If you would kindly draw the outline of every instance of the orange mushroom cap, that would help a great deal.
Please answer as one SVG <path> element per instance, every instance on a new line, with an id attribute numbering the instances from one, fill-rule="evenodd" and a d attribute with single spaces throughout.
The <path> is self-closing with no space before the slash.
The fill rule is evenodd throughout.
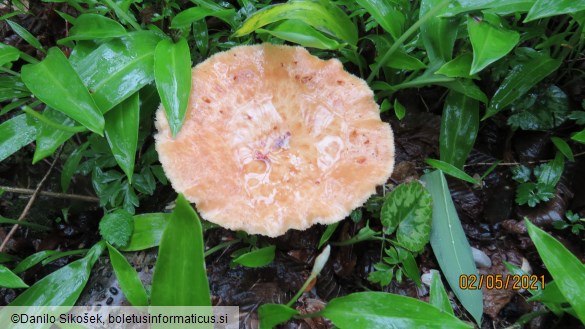
<path id="1" fill-rule="evenodd" d="M 179 133 L 174 140 L 162 106 L 157 113 L 156 148 L 164 170 L 175 190 L 194 203 L 203 218 L 227 228 L 275 237 L 283 234 L 289 229 L 305 229 L 316 223 L 329 224 L 342 220 L 374 194 L 376 186 L 386 183 L 394 167 L 394 141 L 390 125 L 380 120 L 379 109 L 367 84 L 361 79 L 344 71 L 342 64 L 337 59 L 321 60 L 303 48 L 263 44 L 251 46 L 240 46 L 213 56 L 196 66 L 192 72 L 192 90 L 185 120 Z"/>

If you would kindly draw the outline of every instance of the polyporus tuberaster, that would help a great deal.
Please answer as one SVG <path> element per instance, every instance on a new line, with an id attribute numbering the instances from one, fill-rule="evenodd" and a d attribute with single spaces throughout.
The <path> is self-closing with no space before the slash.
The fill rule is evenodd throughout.
<path id="1" fill-rule="evenodd" d="M 308 53 L 304 48 L 264 44 L 252 46 L 242 46 L 214 55 L 192 70 L 192 90 L 185 121 L 179 134 L 173 139 L 164 111 L 158 109 L 156 147 L 163 167 L 175 190 L 184 194 L 187 199 L 195 203 L 203 218 L 227 228 L 275 237 L 283 234 L 289 229 L 305 229 L 316 223 L 329 224 L 343 219 L 355 208 L 361 206 L 375 191 L 376 186 L 384 184 L 392 173 L 394 162 L 394 145 L 391 127 L 380 120 L 379 109 L 367 84 L 362 80 L 346 72 L 338 60 L 322 60 Z"/>

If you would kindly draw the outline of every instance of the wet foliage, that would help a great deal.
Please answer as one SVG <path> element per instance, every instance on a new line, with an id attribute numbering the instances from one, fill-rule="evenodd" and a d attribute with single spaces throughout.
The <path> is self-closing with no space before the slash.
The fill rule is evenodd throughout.
<path id="1" fill-rule="evenodd" d="M 416 327 L 438 322 L 450 327 L 508 328 L 582 328 L 585 321 L 584 287 L 585 144 L 585 4 L 571 1 L 478 1 L 320 1 L 296 0 L 274 3 L 267 1 L 70 1 L 22 2 L 17 0 L 0 4 L 0 242 L 0 305 L 239 305 L 240 327 L 325 328 L 372 328 L 377 323 Z M 190 68 L 214 54 L 238 45 L 264 42 L 299 44 L 321 58 L 339 58 L 347 70 L 367 81 L 381 107 L 381 118 L 391 124 L 395 134 L 396 168 L 390 180 L 362 207 L 340 223 L 270 238 L 229 231 L 199 219 L 194 209 L 171 189 L 154 149 L 153 112 L 163 103 L 174 135 L 181 130 L 190 90 Z M 496 286 L 513 275 L 538 279 L 539 287 Z M 482 284 L 470 281 L 474 275 L 487 281 Z"/>

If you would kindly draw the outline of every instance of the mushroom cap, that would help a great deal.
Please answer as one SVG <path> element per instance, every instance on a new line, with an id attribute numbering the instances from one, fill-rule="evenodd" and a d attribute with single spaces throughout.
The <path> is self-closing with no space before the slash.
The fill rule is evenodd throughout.
<path id="1" fill-rule="evenodd" d="M 192 69 L 192 88 L 187 113 L 181 130 L 174 140 L 162 105 L 156 116 L 156 146 L 162 166 L 174 189 L 195 204 L 203 218 L 226 228 L 274 237 L 283 234 L 289 229 L 305 229 L 316 223 L 329 224 L 342 220 L 355 208 L 364 204 L 377 186 L 385 183 L 392 173 L 394 164 L 394 141 L 390 125 L 380 120 L 379 108 L 366 82 L 344 71 L 342 64 L 336 59 L 320 60 L 301 47 L 263 45 L 241 46 L 216 54 Z"/>

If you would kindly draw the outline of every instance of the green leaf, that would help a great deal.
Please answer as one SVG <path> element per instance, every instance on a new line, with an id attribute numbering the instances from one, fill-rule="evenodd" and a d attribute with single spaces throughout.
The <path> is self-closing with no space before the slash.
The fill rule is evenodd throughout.
<path id="1" fill-rule="evenodd" d="M 352 45 L 356 45 L 358 40 L 358 34 L 356 26 L 349 18 L 342 9 L 330 2 L 325 0 L 292 0 L 285 3 L 268 6 L 256 12 L 249 17 L 235 33 L 234 36 L 239 37 L 246 35 L 268 24 L 287 19 L 293 19 L 300 20 L 308 24 L 321 31 L 338 38 Z"/>
<path id="2" fill-rule="evenodd" d="M 36 143 L 35 152 L 33 158 L 33 164 L 53 154 L 57 149 L 57 148 L 74 135 L 74 133 L 58 129 L 39 121 L 37 128 Z M 46 107 L 42 115 L 48 119 L 63 125 L 73 127 L 75 126 L 75 121 L 64 114 L 62 112 L 56 111 L 49 107 Z"/>
<path id="3" fill-rule="evenodd" d="M 420 179 L 426 183 L 427 190 L 431 193 L 433 201 L 433 217 L 430 241 L 433 251 L 442 270 L 452 290 L 462 304 L 479 324 L 481 320 L 483 308 L 482 290 L 464 290 L 459 287 L 459 276 L 464 275 L 478 275 L 478 271 L 475 265 L 470 247 L 460 222 L 448 189 L 447 182 L 441 170 L 423 175 Z"/>
<path id="4" fill-rule="evenodd" d="M 342 329 L 347 328 L 459 328 L 472 328 L 472 326 L 447 313 L 443 312 L 429 304 L 413 298 L 381 292 L 359 292 L 331 300 L 320 314 L 333 321 L 336 326 Z"/>
<path id="5" fill-rule="evenodd" d="M 518 128 L 525 130 L 550 130 L 559 126 L 565 122 L 570 117 L 570 108 L 568 96 L 558 87 L 553 84 L 548 86 L 538 86 L 532 89 L 530 93 L 527 93 L 514 101 L 510 106 L 512 114 L 508 119 L 508 124 L 515 129 Z"/>
<path id="6" fill-rule="evenodd" d="M 135 157 L 138 141 L 139 119 L 139 113 L 140 109 L 139 102 L 139 94 L 136 93 L 113 108 L 111 111 L 106 114 L 105 131 L 105 135 L 109 144 L 116 161 L 128 178 L 128 182 L 132 182 L 132 178 L 134 170 Z"/>
<path id="7" fill-rule="evenodd" d="M 14 273 L 21 273 L 29 269 L 38 264 L 44 260 L 48 257 L 53 255 L 57 252 L 53 250 L 44 250 L 46 251 L 41 251 L 33 254 L 29 256 L 20 262 L 13 270 Z"/>
<path id="8" fill-rule="evenodd" d="M 133 227 L 133 216 L 124 210 L 117 210 L 106 215 L 100 220 L 99 227 L 100 233 L 107 242 L 115 246 L 125 247 L 129 243 Z"/>
<path id="9" fill-rule="evenodd" d="M 525 223 L 529 234 L 537 250 L 548 270 L 554 279 L 559 289 L 577 314 L 580 320 L 585 323 L 585 288 L 582 283 L 585 282 L 585 268 L 579 259 L 568 250 L 557 240 L 530 222 L 529 220 L 525 219 Z"/>
<path id="10" fill-rule="evenodd" d="M 0 124 L 0 161 L 2 161 L 33 141 L 35 137 L 36 131 L 35 126 L 27 122 L 27 117 L 25 114 L 21 114 L 10 119 Z"/>
<path id="11" fill-rule="evenodd" d="M 52 228 L 48 226 L 41 225 L 25 221 L 12 219 L 4 217 L 0 215 L 0 224 L 18 224 L 22 226 L 30 227 L 34 229 L 48 231 L 52 230 Z"/>
<path id="12" fill-rule="evenodd" d="M 585 129 L 573 135 L 571 138 L 572 139 L 578 142 L 583 143 L 585 144 Z M 1 155 L 0 158 L 1 159 L 2 159 Z M 0 128 L 1 130 L 1 125 Z"/>
<path id="13" fill-rule="evenodd" d="M 432 62 L 447 62 L 452 59 L 453 48 L 457 35 L 457 26 L 459 25 L 460 17 L 447 18 L 437 17 L 442 13 L 446 11 L 448 7 L 444 7 L 436 16 L 430 19 L 421 26 L 420 31 L 420 36 L 428 55 L 429 60 Z M 419 17 L 423 17 L 428 12 L 443 2 L 442 0 L 423 0 L 420 5 L 420 10 Z"/>
<path id="14" fill-rule="evenodd" d="M 435 270 L 431 270 L 431 281 L 429 297 L 429 303 L 438 309 L 448 314 L 454 315 L 453 309 L 440 277 L 440 273 Z"/>
<path id="15" fill-rule="evenodd" d="M 190 25 L 195 22 L 203 19 L 209 16 L 216 17 L 220 19 L 233 26 L 233 18 L 236 14 L 235 9 L 220 9 L 200 7 L 194 7 L 185 10 L 181 12 L 174 17 L 171 22 L 171 28 L 178 29 L 182 29 L 186 28 Z"/>
<path id="16" fill-rule="evenodd" d="M 555 187 L 559 181 L 562 175 L 564 168 L 564 159 L 560 152 L 557 152 L 554 160 L 535 168 L 535 174 L 538 178 L 538 182 L 552 187 Z M 541 169 L 538 172 L 537 169 Z"/>
<path id="17" fill-rule="evenodd" d="M 440 81 L 435 84 L 446 87 L 453 91 L 457 92 L 466 96 L 469 98 L 480 101 L 481 102 L 487 104 L 488 100 L 487 96 L 483 92 L 472 80 L 468 79 L 457 78 L 450 81 L 446 81 L 444 82 Z"/>
<path id="18" fill-rule="evenodd" d="M 414 281 L 417 287 L 421 287 L 422 284 L 420 272 L 413 254 L 411 252 L 401 248 L 397 248 L 398 252 L 403 254 L 402 268 L 407 276 L 413 281 Z"/>
<path id="19" fill-rule="evenodd" d="M 289 320 L 294 316 L 300 314 L 297 310 L 290 307 L 286 305 L 280 304 L 263 304 L 258 310 L 258 315 L 260 322 L 259 329 L 270 329 L 281 323 L 285 322 Z"/>
<path id="20" fill-rule="evenodd" d="M 203 236 L 200 219 L 183 195 L 179 194 L 176 204 L 162 237 L 159 248 L 159 253 L 153 277 L 151 300 L 151 305 L 168 306 L 211 306 L 210 294 L 205 264 Z"/>
<path id="21" fill-rule="evenodd" d="M 269 29 L 257 29 L 256 33 L 266 33 L 283 40 L 299 44 L 304 47 L 309 47 L 319 49 L 334 50 L 339 48 L 340 44 L 336 41 L 326 36 L 309 25 L 300 20 L 293 19 L 291 20 L 287 20 Z"/>
<path id="22" fill-rule="evenodd" d="M 105 248 L 104 242 L 102 241 L 93 246 L 84 258 L 80 259 L 69 264 L 46 276 L 37 282 L 11 302 L 8 306 L 73 306 L 83 290 L 89 278 L 93 266 Z"/>
<path id="23" fill-rule="evenodd" d="M 161 40 L 157 45 L 154 58 L 154 72 L 157 89 L 174 138 L 179 132 L 186 114 L 191 88 L 191 64 L 189 47 L 185 38 L 181 38 L 176 44 L 167 39 Z"/>
<path id="24" fill-rule="evenodd" d="M 403 32 L 406 19 L 405 15 L 399 10 L 393 6 L 393 1 L 389 0 L 356 0 L 356 2 L 368 12 L 380 26 L 394 38 L 394 40 L 398 39 Z"/>
<path id="25" fill-rule="evenodd" d="M 72 28 L 70 29 L 68 37 L 62 39 L 58 41 L 58 44 L 62 45 L 69 41 L 76 40 L 94 40 L 99 39 L 120 37 L 126 35 L 127 33 L 126 29 L 120 24 L 114 20 L 98 14 L 86 13 L 77 17 Z"/>
<path id="26" fill-rule="evenodd" d="M 453 16 L 463 13 L 482 11 L 502 15 L 506 15 L 512 13 L 522 13 L 527 12 L 534 3 L 535 0 L 509 0 L 505 1 L 497 0 L 456 0 L 443 15 L 448 17 Z"/>
<path id="27" fill-rule="evenodd" d="M 432 216 L 432 200 L 430 195 L 418 181 L 402 184 L 395 189 L 386 197 L 381 210 L 380 217 L 382 224 L 386 227 L 385 232 L 391 235 L 396 229 L 398 243 L 409 250 L 417 252 L 423 249 L 425 245 L 429 242 Z"/>
<path id="28" fill-rule="evenodd" d="M 397 98 L 396 98 L 394 102 L 394 110 L 395 114 L 398 119 L 398 120 L 402 120 L 404 117 L 406 113 L 406 110 L 404 106 L 399 102 Z"/>
<path id="29" fill-rule="evenodd" d="M 339 222 L 335 223 L 328 225 L 325 231 L 321 237 L 319 243 L 318 248 L 321 248 L 324 244 L 328 242 L 332 235 L 335 231 L 339 224 Z"/>
<path id="30" fill-rule="evenodd" d="M 121 290 L 132 306 L 148 306 L 148 297 L 145 289 L 135 269 L 130 265 L 125 257 L 116 249 L 107 243 L 111 263 L 119 283 Z"/>
<path id="31" fill-rule="evenodd" d="M 483 19 L 470 15 L 467 20 L 468 33 L 473 49 L 473 61 L 471 67 L 470 74 L 472 75 L 479 72 L 492 63 L 509 53 L 518 43 L 520 39 L 520 34 L 515 31 L 506 29 L 502 25 L 502 21 L 497 15 L 489 14 L 484 14 Z"/>
<path id="32" fill-rule="evenodd" d="M 99 109 L 105 113 L 124 100 L 132 95 L 146 85 L 154 80 L 154 55 L 156 46 L 161 38 L 153 32 L 142 31 L 129 33 L 125 37 L 114 39 L 102 44 L 96 49 L 87 55 L 71 63 L 87 87 L 92 91 L 92 95 Z"/>
<path id="33" fill-rule="evenodd" d="M 24 40 L 32 46 L 38 50 L 44 53 L 45 53 L 45 51 L 39 40 L 23 27 L 17 23 L 9 20 L 5 20 L 8 24 L 14 31 L 17 34 Z"/>
<path id="34" fill-rule="evenodd" d="M 545 0 L 536 0 L 534 4 L 531 8 L 526 17 L 524 23 L 538 19 L 553 16 L 571 13 L 574 13 L 585 10 L 585 2 L 581 1 L 567 0 L 559 0 L 552 2 Z"/>
<path id="35" fill-rule="evenodd" d="M 73 176 L 77 170 L 80 162 L 83 156 L 83 152 L 86 150 L 89 145 L 90 144 L 86 142 L 80 146 L 75 149 L 67 158 L 62 170 L 61 177 L 60 181 L 63 192 L 67 191 L 70 184 Z"/>
<path id="36" fill-rule="evenodd" d="M 62 112 L 97 134 L 102 134 L 104 125 L 104 118 L 89 92 L 67 59 L 59 48 L 51 48 L 43 61 L 37 64 L 31 64 L 23 66 L 21 74 L 23 81 L 31 92 L 42 101 L 54 109 Z"/>
<path id="37" fill-rule="evenodd" d="M 440 160 L 446 162 L 461 170 L 475 142 L 479 128 L 479 104 L 477 100 L 472 99 L 457 92 L 450 91 L 446 99 L 443 110 L 443 114 L 441 119 L 440 140 Z"/>
<path id="38" fill-rule="evenodd" d="M 6 267 L 2 265 L 0 265 L 0 287 L 11 288 L 28 288 L 29 286 L 24 282 L 15 274 Z"/>
<path id="39" fill-rule="evenodd" d="M 254 250 L 243 254 L 232 260 L 233 263 L 252 268 L 265 266 L 271 263 L 275 256 L 275 245 L 270 245 L 270 246 Z"/>
<path id="40" fill-rule="evenodd" d="M 425 162 L 435 168 L 451 176 L 468 182 L 474 184 L 479 184 L 479 181 L 470 176 L 462 170 L 446 162 L 434 159 L 426 159 Z"/>
<path id="41" fill-rule="evenodd" d="M 534 86 L 543 79 L 559 68 L 561 61 L 557 59 L 552 58 L 546 54 L 537 52 L 531 60 L 515 65 L 506 77 L 492 98 L 483 120 L 490 117 L 503 109 L 509 105 L 515 100 L 526 93 Z"/>
<path id="42" fill-rule="evenodd" d="M 458 56 L 454 59 L 446 63 L 437 70 L 434 74 L 441 74 L 451 78 L 464 78 L 469 79 L 475 76 L 470 75 L 471 66 L 473 59 L 473 53 L 465 53 Z"/>
<path id="43" fill-rule="evenodd" d="M 7 45 L 3 43 L 0 43 L 0 67 L 17 60 L 20 56 L 20 52 L 17 48 Z"/>
<path id="44" fill-rule="evenodd" d="M 158 246 L 159 244 L 170 215 L 163 213 L 148 213 L 134 216 L 134 226 L 131 238 L 129 244 L 120 250 L 127 251 L 135 251 L 142 250 Z"/>

